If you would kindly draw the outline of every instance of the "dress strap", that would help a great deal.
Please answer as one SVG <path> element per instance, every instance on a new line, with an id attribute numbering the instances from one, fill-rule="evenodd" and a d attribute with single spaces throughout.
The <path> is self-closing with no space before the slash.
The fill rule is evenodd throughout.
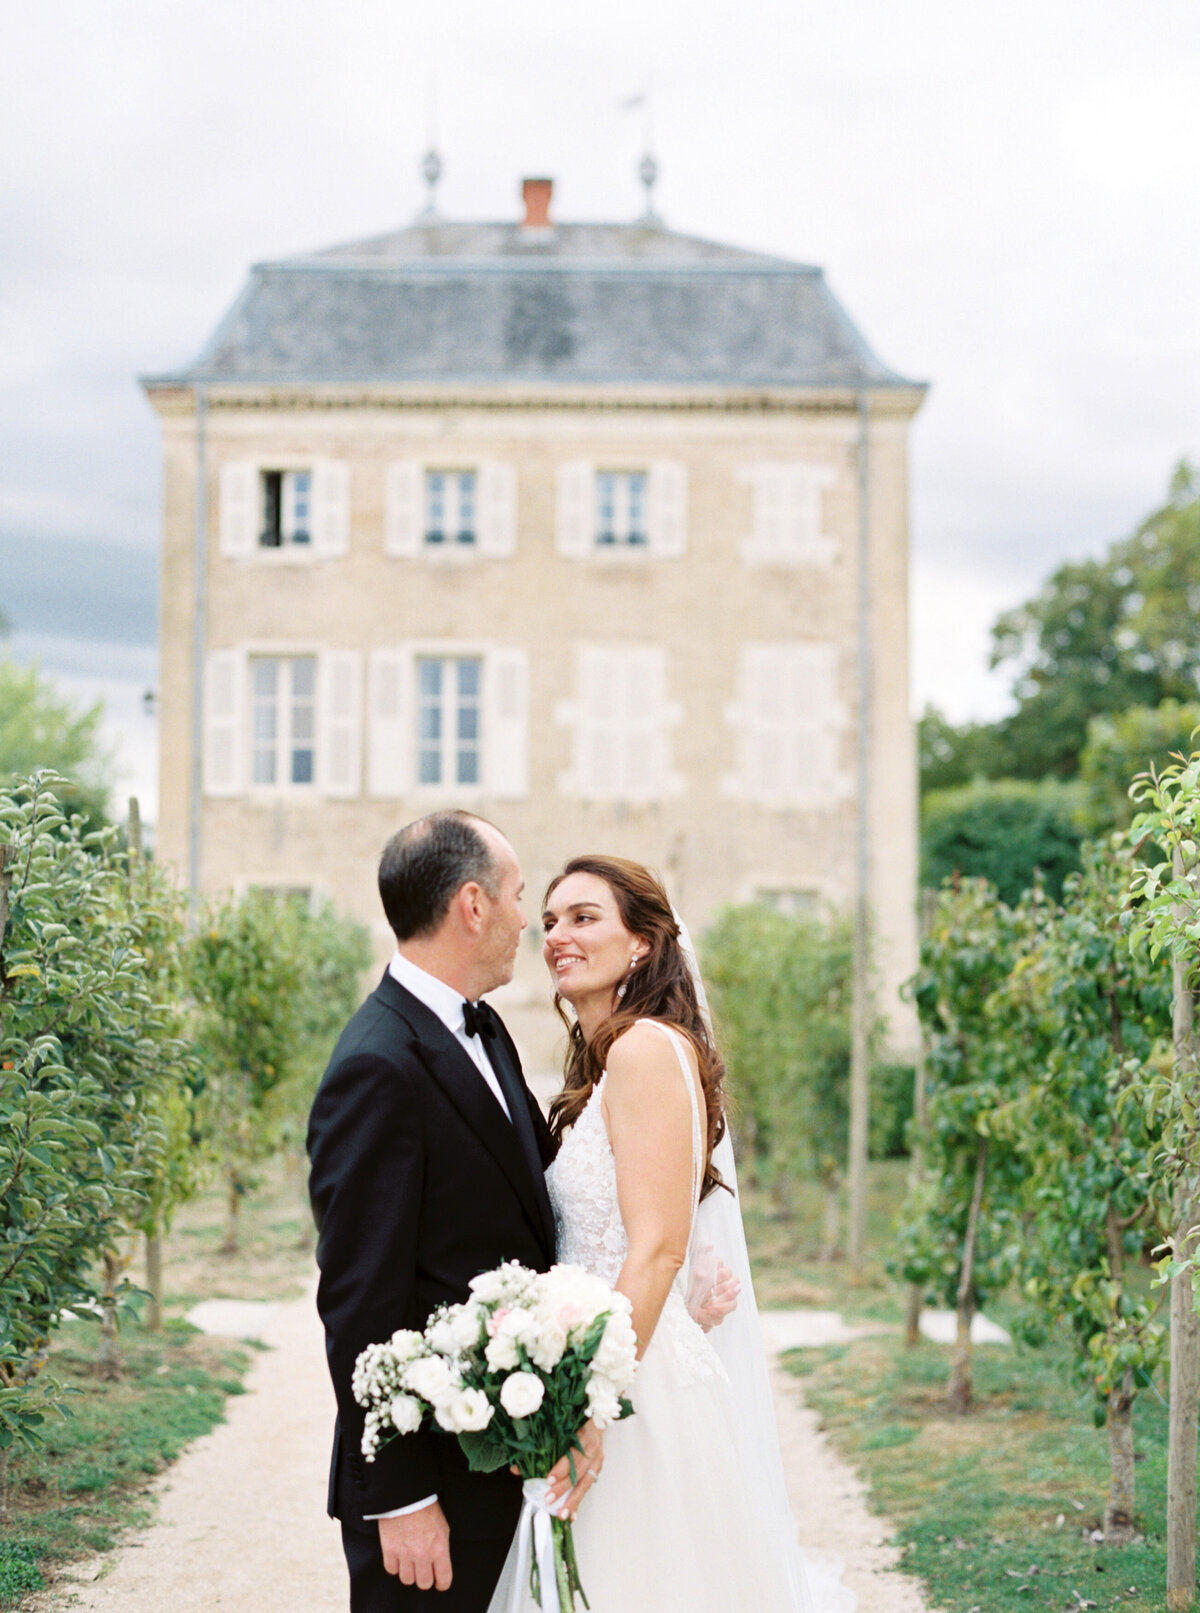
<path id="1" fill-rule="evenodd" d="M 705 1131 L 702 1127 L 694 1075 L 684 1047 L 684 1040 L 678 1032 L 659 1021 L 647 1018 L 639 1019 L 636 1023 L 652 1026 L 667 1036 L 675 1051 L 683 1076 L 690 1103 L 692 1122 L 692 1197 L 693 1211 L 698 1204 L 703 1181 L 705 1157 Z"/>

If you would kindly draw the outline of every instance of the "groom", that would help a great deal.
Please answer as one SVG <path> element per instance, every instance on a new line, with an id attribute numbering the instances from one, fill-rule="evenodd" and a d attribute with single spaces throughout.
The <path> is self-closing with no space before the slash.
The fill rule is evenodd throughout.
<path id="1" fill-rule="evenodd" d="M 350 1391 L 356 1356 L 369 1344 L 386 1341 L 397 1328 L 422 1328 L 436 1305 L 465 1300 L 470 1278 L 509 1259 L 543 1271 L 555 1260 L 554 1224 L 542 1174 L 552 1150 L 545 1122 L 523 1079 L 516 1049 L 496 1014 L 478 998 L 510 980 L 525 919 L 519 907 L 523 881 L 514 851 L 498 829 L 466 812 L 441 810 L 410 824 L 388 841 L 379 866 L 379 890 L 398 947 L 383 980 L 344 1029 L 315 1098 L 309 1123 L 310 1193 L 318 1231 L 319 1303 L 338 1408 L 328 1510 L 340 1520 L 350 1577 L 352 1613 L 396 1613 L 433 1605 L 442 1613 L 485 1613 L 514 1533 L 521 1503 L 520 1481 L 507 1472 L 471 1474 L 455 1437 L 431 1430 L 396 1438 L 369 1464 L 361 1454 L 364 1413 Z"/>

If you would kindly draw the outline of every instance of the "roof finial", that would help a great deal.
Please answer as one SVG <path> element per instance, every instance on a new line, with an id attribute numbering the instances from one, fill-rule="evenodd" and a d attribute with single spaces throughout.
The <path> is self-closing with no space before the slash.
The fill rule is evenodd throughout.
<path id="1" fill-rule="evenodd" d="M 422 172 L 428 191 L 426 206 L 418 216 L 424 220 L 432 220 L 438 217 L 437 204 L 437 187 L 441 177 L 443 168 L 442 158 L 432 143 L 424 157 L 422 164 Z"/>
<path id="2" fill-rule="evenodd" d="M 646 191 L 646 210 L 639 222 L 649 225 L 658 225 L 662 221 L 654 206 L 654 187 L 657 181 L 659 171 L 657 162 L 651 151 L 647 150 L 641 160 L 638 171 L 640 180 Z"/>

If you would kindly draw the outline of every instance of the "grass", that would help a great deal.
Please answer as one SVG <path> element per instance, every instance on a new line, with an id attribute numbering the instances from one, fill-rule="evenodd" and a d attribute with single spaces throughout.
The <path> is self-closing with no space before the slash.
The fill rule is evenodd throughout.
<path id="1" fill-rule="evenodd" d="M 871 1162 L 868 1180 L 866 1246 L 869 1253 L 861 1279 L 853 1282 L 843 1261 L 820 1261 L 818 1253 L 822 1230 L 823 1194 L 818 1184 L 797 1182 L 792 1189 L 786 1211 L 768 1194 L 741 1183 L 747 1242 L 754 1267 L 756 1292 L 760 1305 L 779 1308 L 797 1306 L 834 1309 L 851 1318 L 895 1322 L 902 1320 L 902 1301 L 883 1264 L 891 1242 L 893 1222 L 903 1203 L 908 1183 L 908 1161 L 902 1159 Z"/>
<path id="2" fill-rule="evenodd" d="M 1074 1389 L 1062 1354 L 992 1347 L 976 1349 L 976 1406 L 967 1417 L 951 1418 L 943 1405 L 949 1350 L 925 1343 L 910 1351 L 896 1336 L 868 1338 L 836 1350 L 791 1353 L 785 1364 L 805 1381 L 805 1396 L 820 1414 L 835 1445 L 870 1483 L 873 1503 L 895 1523 L 907 1569 L 926 1580 L 932 1604 L 946 1613 L 1006 1613 L 1010 1610 L 1124 1607 L 1142 1613 L 1163 1608 L 1165 1574 L 1166 1408 L 1152 1390 L 1140 1397 L 1135 1416 L 1140 1539 L 1123 1548 L 1105 1546 L 1090 1539 L 1101 1523 L 1107 1484 L 1107 1438 L 1092 1424 L 1090 1399 Z"/>
<path id="3" fill-rule="evenodd" d="M 278 1160 L 265 1169 L 260 1190 L 243 1202 L 242 1249 L 234 1256 L 219 1253 L 224 1233 L 224 1200 L 213 1189 L 180 1211 L 164 1249 L 165 1327 L 157 1335 L 140 1329 L 136 1298 L 121 1328 L 124 1373 L 120 1383 L 102 1383 L 93 1372 L 98 1327 L 86 1319 L 65 1324 L 55 1338 L 48 1371 L 74 1391 L 65 1402 L 71 1415 L 49 1419 L 47 1442 L 36 1453 L 14 1452 L 9 1470 L 9 1519 L 0 1525 L 0 1610 L 22 1609 L 30 1595 L 52 1585 L 71 1562 L 111 1550 L 125 1530 L 145 1524 L 152 1515 L 154 1478 L 194 1439 L 222 1420 L 226 1397 L 240 1392 L 251 1348 L 202 1336 L 182 1318 L 191 1305 L 208 1298 L 284 1300 L 299 1296 L 312 1271 L 311 1229 L 296 1173 Z M 130 1268 L 132 1282 L 142 1281 L 139 1267 Z"/>
<path id="4" fill-rule="evenodd" d="M 20 1608 L 23 1594 L 42 1589 L 65 1563 L 110 1549 L 123 1530 L 148 1520 L 151 1482 L 189 1443 L 221 1419 L 226 1396 L 238 1392 L 250 1357 L 244 1348 L 205 1337 L 185 1323 L 174 1322 L 155 1335 L 127 1326 L 123 1338 L 124 1373 L 119 1383 L 100 1382 L 93 1371 L 99 1329 L 93 1321 L 66 1323 L 55 1340 L 48 1371 L 72 1392 L 65 1402 L 69 1415 L 49 1419 L 46 1443 L 36 1452 L 14 1451 L 9 1472 L 10 1518 L 0 1530 L 0 1609 Z"/>
<path id="5" fill-rule="evenodd" d="M 1093 1425 L 1091 1399 L 1072 1382 L 1065 1346 L 1052 1343 L 1044 1351 L 990 1347 L 975 1350 L 975 1408 L 964 1418 L 949 1417 L 944 1401 L 950 1351 L 925 1341 L 907 1350 L 897 1330 L 848 1345 L 791 1352 L 785 1364 L 798 1377 L 837 1449 L 869 1481 L 872 1504 L 895 1524 L 905 1569 L 925 1580 L 931 1606 L 948 1613 L 1125 1608 L 1137 1613 L 1160 1613 L 1165 1601 L 1166 1407 L 1153 1390 L 1142 1393 L 1135 1412 L 1139 1539 L 1125 1548 L 1107 1547 L 1090 1539 L 1101 1523 L 1108 1479 L 1107 1435 Z M 843 1265 L 818 1261 L 822 1196 L 814 1186 L 797 1187 L 788 1218 L 763 1194 L 746 1193 L 746 1224 L 760 1303 L 837 1309 L 848 1317 L 900 1324 L 904 1297 L 884 1269 L 893 1220 L 905 1193 L 905 1161 L 873 1162 L 869 1176 L 868 1259 L 862 1281 L 853 1284 Z M 1011 1308 L 1001 1299 L 988 1311 L 1004 1323 Z"/>

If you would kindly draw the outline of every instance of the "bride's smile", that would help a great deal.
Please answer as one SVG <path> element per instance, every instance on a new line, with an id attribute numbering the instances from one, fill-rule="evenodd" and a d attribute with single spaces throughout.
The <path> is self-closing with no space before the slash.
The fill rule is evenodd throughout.
<path id="1" fill-rule="evenodd" d="M 594 1021 L 611 1013 L 618 990 L 645 952 L 647 943 L 627 930 L 616 901 L 606 881 L 593 874 L 578 871 L 564 878 L 554 889 L 543 914 L 544 957 L 559 996 L 571 1003 L 581 1020 Z"/>

